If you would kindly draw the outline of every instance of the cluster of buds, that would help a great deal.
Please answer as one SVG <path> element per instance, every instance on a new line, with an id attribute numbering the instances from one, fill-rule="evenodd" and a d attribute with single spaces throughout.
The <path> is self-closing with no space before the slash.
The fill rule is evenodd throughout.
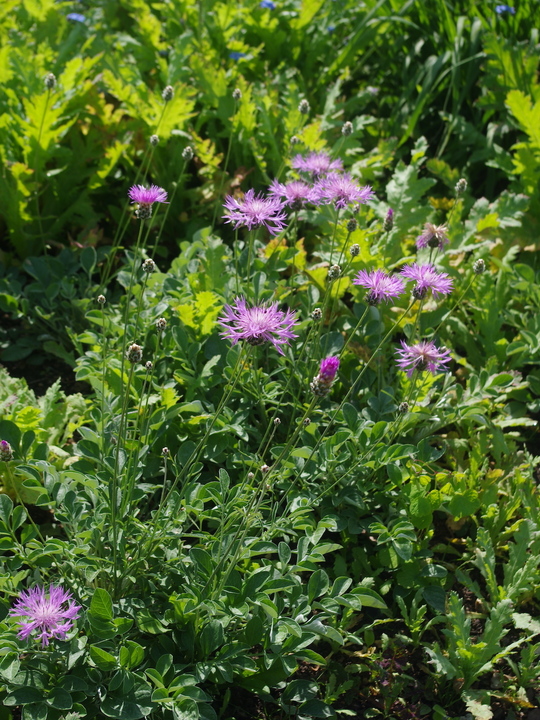
<path id="1" fill-rule="evenodd" d="M 337 356 L 331 356 L 321 361 L 319 372 L 317 376 L 315 376 L 310 384 L 311 391 L 318 397 L 325 397 L 329 392 L 335 379 L 339 367 L 340 361 Z"/>
<path id="2" fill-rule="evenodd" d="M 10 462 L 13 458 L 13 451 L 11 446 L 9 442 L 3 439 L 0 443 L 0 460 L 6 462 Z"/>

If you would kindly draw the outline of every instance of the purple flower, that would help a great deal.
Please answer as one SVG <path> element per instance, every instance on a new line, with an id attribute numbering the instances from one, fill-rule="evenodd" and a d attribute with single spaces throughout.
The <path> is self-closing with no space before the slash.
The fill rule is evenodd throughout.
<path id="1" fill-rule="evenodd" d="M 352 203 L 366 203 L 375 197 L 370 186 L 361 187 L 353 180 L 349 174 L 344 174 L 332 173 L 318 182 L 316 188 L 322 201 L 326 201 L 328 203 L 333 201 L 336 208 L 341 209 Z"/>
<path id="2" fill-rule="evenodd" d="M 366 302 L 371 305 L 377 305 L 383 301 L 388 301 L 397 297 L 405 292 L 405 285 L 402 279 L 396 276 L 388 275 L 385 271 L 381 270 L 368 271 L 362 270 L 356 276 L 353 280 L 353 284 L 359 285 L 369 289 L 369 291 L 366 295 Z"/>
<path id="3" fill-rule="evenodd" d="M 331 356 L 322 360 L 320 366 L 319 372 L 317 376 L 315 376 L 310 384 L 310 388 L 315 395 L 322 398 L 328 394 L 335 379 L 340 363 L 339 357 L 335 356 Z"/>
<path id="4" fill-rule="evenodd" d="M 79 13 L 70 13 L 65 17 L 69 20 L 80 23 L 85 23 L 86 18 L 85 17 L 85 16 Z"/>
<path id="5" fill-rule="evenodd" d="M 266 305 L 247 307 L 245 298 L 237 297 L 233 306 L 224 305 L 224 315 L 217 320 L 223 329 L 221 333 L 222 337 L 230 339 L 233 345 L 242 339 L 252 345 L 259 345 L 270 341 L 280 354 L 284 354 L 280 346 L 284 344 L 288 344 L 290 339 L 299 337 L 290 330 L 296 323 L 296 314 L 289 310 L 285 311 L 278 310 L 278 302 Z"/>
<path id="6" fill-rule="evenodd" d="M 80 606 L 75 604 L 71 593 L 58 586 L 51 585 L 46 594 L 45 587 L 37 586 L 27 591 L 23 591 L 9 614 L 15 617 L 29 618 L 19 623 L 18 638 L 27 639 L 33 631 L 38 631 L 37 637 L 41 640 L 42 647 L 47 646 L 51 638 L 57 638 L 64 641 L 67 634 L 73 626 L 73 622 L 79 615 Z"/>
<path id="7" fill-rule="evenodd" d="M 340 159 L 332 160 L 328 153 L 320 152 L 312 152 L 305 156 L 299 154 L 294 157 L 291 164 L 294 169 L 300 170 L 311 174 L 316 177 L 323 175 L 329 172 L 342 169 L 342 163 Z"/>
<path id="8" fill-rule="evenodd" d="M 293 181 L 286 184 L 282 184 L 276 178 L 269 187 L 269 195 L 284 198 L 284 204 L 291 207 L 292 209 L 297 210 L 304 206 L 306 203 L 317 204 L 319 200 L 319 196 L 316 190 L 311 186 L 300 180 Z"/>
<path id="9" fill-rule="evenodd" d="M 446 234 L 447 230 L 446 225 L 436 226 L 430 223 L 426 223 L 424 226 L 424 231 L 416 240 L 416 245 L 418 249 L 426 247 L 435 248 L 442 250 L 446 244 L 448 244 L 449 240 Z"/>
<path id="10" fill-rule="evenodd" d="M 516 12 L 514 8 L 508 5 L 502 4 L 501 5 L 497 5 L 495 8 L 495 12 L 499 15 L 509 13 L 507 14 L 515 15 Z"/>
<path id="11" fill-rule="evenodd" d="M 167 204 L 167 192 L 161 187 L 154 185 L 149 186 L 148 188 L 142 185 L 135 185 L 130 188 L 128 195 L 132 202 L 139 204 L 136 212 L 138 219 L 145 219 L 151 217 L 152 204 L 156 202 Z"/>
<path id="12" fill-rule="evenodd" d="M 260 7 L 264 9 L 274 10 L 276 6 L 276 4 L 271 0 L 262 0 L 259 4 Z"/>
<path id="13" fill-rule="evenodd" d="M 411 377 L 415 370 L 420 372 L 426 370 L 434 374 L 442 370 L 447 370 L 445 366 L 451 359 L 450 353 L 445 347 L 438 349 L 432 341 L 423 341 L 411 346 L 401 340 L 402 349 L 395 350 L 399 358 L 397 362 L 399 369 L 407 372 L 407 376 Z"/>
<path id="14" fill-rule="evenodd" d="M 233 60 L 239 60 L 243 58 L 247 57 L 247 54 L 242 52 L 236 51 L 233 51 L 229 52 L 229 58 Z"/>
<path id="15" fill-rule="evenodd" d="M 453 280 L 445 273 L 438 273 L 432 264 L 420 265 L 413 263 L 402 270 L 400 274 L 407 279 L 417 281 L 413 291 L 413 296 L 418 299 L 423 299 L 430 288 L 435 298 L 439 295 L 449 295 L 453 288 Z"/>
<path id="16" fill-rule="evenodd" d="M 284 204 L 279 198 L 274 196 L 266 198 L 261 195 L 255 195 L 255 190 L 249 189 L 242 199 L 238 200 L 231 196 L 227 196 L 224 206 L 228 213 L 223 218 L 234 225 L 235 229 L 242 226 L 246 226 L 250 229 L 264 225 L 273 236 L 285 228 L 286 217 L 283 213 Z"/>

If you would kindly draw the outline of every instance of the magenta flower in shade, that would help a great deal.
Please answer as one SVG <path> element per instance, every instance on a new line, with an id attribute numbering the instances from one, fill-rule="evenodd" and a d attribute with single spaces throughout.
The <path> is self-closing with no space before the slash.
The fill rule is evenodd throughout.
<path id="1" fill-rule="evenodd" d="M 248 227 L 251 231 L 254 227 L 265 226 L 272 235 L 276 235 L 285 228 L 286 217 L 283 213 L 284 204 L 276 195 L 266 198 L 261 195 L 256 195 L 254 190 L 250 189 L 245 194 L 243 198 L 239 200 L 231 196 L 227 196 L 224 204 L 227 214 L 223 216 L 226 222 L 232 223 L 236 229 L 242 226 Z"/>
<path id="2" fill-rule="evenodd" d="M 377 305 L 383 301 L 387 302 L 399 296 L 405 292 L 405 285 L 402 279 L 396 276 L 388 275 L 385 271 L 381 270 L 366 271 L 362 270 L 357 274 L 353 280 L 353 284 L 359 285 L 369 290 L 365 298 L 367 303 L 371 305 Z"/>
<path id="3" fill-rule="evenodd" d="M 64 641 L 67 634 L 73 626 L 73 621 L 79 616 L 80 606 L 75 604 L 71 593 L 58 586 L 51 585 L 46 593 L 45 587 L 37 586 L 27 591 L 22 591 L 19 598 L 8 614 L 15 617 L 28 618 L 19 622 L 18 638 L 27 639 L 33 632 L 37 630 L 37 638 L 41 640 L 42 647 L 47 646 L 53 637 Z"/>
<path id="4" fill-rule="evenodd" d="M 437 248 L 442 251 L 447 243 L 448 244 L 449 240 L 446 234 L 447 230 L 446 225 L 436 226 L 430 223 L 426 223 L 424 226 L 424 231 L 416 240 L 416 247 L 419 249 L 426 247 Z"/>
<path id="5" fill-rule="evenodd" d="M 217 320 L 223 329 L 221 333 L 222 337 L 230 339 L 233 345 L 242 339 L 252 345 L 259 345 L 270 341 L 280 354 L 284 354 L 281 348 L 282 344 L 288 344 L 290 339 L 299 337 L 290 330 L 296 323 L 296 315 L 290 310 L 285 311 L 278 310 L 278 302 L 267 305 L 248 307 L 244 298 L 237 297 L 233 306 L 224 305 L 224 315 Z"/>
<path id="6" fill-rule="evenodd" d="M 423 341 L 411 346 L 401 340 L 402 349 L 395 350 L 398 357 L 397 364 L 400 369 L 407 372 L 407 376 L 411 377 L 415 370 L 420 371 L 428 371 L 434 374 L 438 372 L 448 370 L 445 366 L 451 359 L 450 353 L 445 347 L 438 349 L 432 341 Z"/>
<path id="7" fill-rule="evenodd" d="M 453 280 L 445 273 L 441 272 L 437 272 L 434 266 L 430 264 L 424 265 L 420 265 L 413 263 L 402 270 L 400 274 L 407 279 L 414 280 L 416 284 L 413 290 L 413 296 L 418 299 L 424 298 L 428 290 L 431 290 L 435 298 L 439 295 L 449 295 L 453 289 Z"/>
<path id="8" fill-rule="evenodd" d="M 298 210 L 306 204 L 318 204 L 319 200 L 319 196 L 317 192 L 313 187 L 302 181 L 298 180 L 283 184 L 276 179 L 272 183 L 269 188 L 269 195 L 282 198 L 285 205 L 289 206 L 294 210 Z"/>
<path id="9" fill-rule="evenodd" d="M 320 366 L 318 375 L 314 377 L 310 385 L 312 392 L 319 397 L 323 397 L 328 394 L 335 379 L 340 363 L 339 357 L 335 356 L 331 356 L 322 360 Z"/>
<path id="10" fill-rule="evenodd" d="M 341 209 L 352 203 L 366 203 L 375 197 L 370 186 L 361 187 L 353 180 L 349 174 L 345 174 L 331 173 L 325 178 L 319 181 L 315 187 L 322 202 L 328 203 L 333 202 L 336 208 Z"/>
<path id="11" fill-rule="evenodd" d="M 152 206 L 154 202 L 167 203 L 167 192 L 161 187 L 154 185 L 149 186 L 148 188 L 142 185 L 135 185 L 130 188 L 128 195 L 132 202 L 139 204 L 136 212 L 138 219 L 146 219 L 151 217 Z"/>
<path id="12" fill-rule="evenodd" d="M 303 172 L 310 173 L 314 176 L 318 177 L 332 171 L 342 170 L 342 163 L 340 159 L 332 160 L 328 153 L 320 152 L 312 152 L 305 156 L 298 154 L 292 160 L 292 167 Z"/>

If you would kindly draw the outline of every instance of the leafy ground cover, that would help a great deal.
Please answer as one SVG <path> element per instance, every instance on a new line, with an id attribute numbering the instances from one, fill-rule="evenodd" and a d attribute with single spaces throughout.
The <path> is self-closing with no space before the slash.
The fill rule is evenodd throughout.
<path id="1" fill-rule="evenodd" d="M 0 416 L 0 720 L 75 720 L 79 718 L 194 720 L 265 718 L 530 718 L 540 708 L 539 515 L 540 300 L 537 243 L 540 162 L 537 3 L 355 2 L 91 2 L 5 1 L 0 9 L 1 143 Z"/>

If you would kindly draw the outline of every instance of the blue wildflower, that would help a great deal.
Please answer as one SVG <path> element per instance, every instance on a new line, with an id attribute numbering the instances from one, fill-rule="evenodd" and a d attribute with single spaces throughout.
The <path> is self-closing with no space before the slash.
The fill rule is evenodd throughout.
<path id="1" fill-rule="evenodd" d="M 79 13 L 71 13 L 66 16 L 68 20 L 81 23 L 85 23 L 86 19 L 85 16 Z"/>
<path id="2" fill-rule="evenodd" d="M 515 15 L 516 12 L 514 8 L 508 5 L 503 4 L 501 5 L 497 5 L 495 8 L 495 12 L 500 15 L 505 14 L 507 13 L 511 15 Z"/>
<path id="3" fill-rule="evenodd" d="M 271 0 L 261 0 L 259 6 L 266 9 L 273 10 L 276 8 L 276 4 Z"/>
<path id="4" fill-rule="evenodd" d="M 229 54 L 229 58 L 233 60 L 239 60 L 239 59 L 247 57 L 246 53 L 235 51 L 231 51 Z"/>

